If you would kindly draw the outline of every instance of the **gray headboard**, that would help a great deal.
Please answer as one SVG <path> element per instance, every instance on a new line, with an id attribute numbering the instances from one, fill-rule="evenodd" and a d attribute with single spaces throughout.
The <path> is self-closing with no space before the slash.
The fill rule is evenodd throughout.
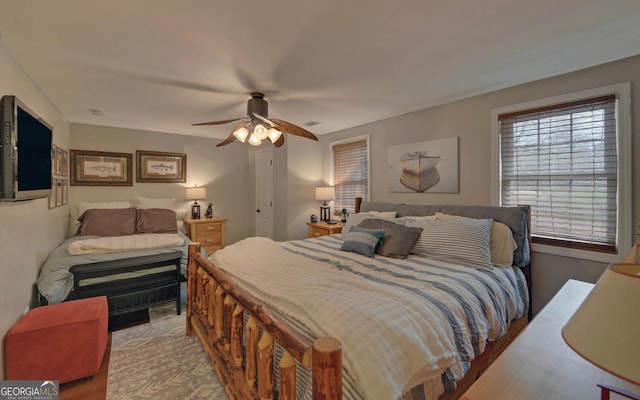
<path id="1" fill-rule="evenodd" d="M 511 229 L 518 247 L 514 252 L 514 265 L 522 267 L 529 265 L 530 259 L 529 228 L 530 205 L 508 207 L 486 206 L 431 205 L 416 205 L 378 202 L 362 202 L 360 206 L 360 212 L 375 211 L 396 211 L 397 217 L 410 216 L 424 216 L 433 215 L 437 212 L 474 218 L 490 218 L 508 225 Z"/>

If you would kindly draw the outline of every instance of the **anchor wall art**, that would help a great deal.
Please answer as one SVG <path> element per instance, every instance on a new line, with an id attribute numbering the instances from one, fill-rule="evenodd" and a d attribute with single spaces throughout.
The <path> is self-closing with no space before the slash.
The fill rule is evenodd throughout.
<path id="1" fill-rule="evenodd" d="M 398 145 L 389 147 L 388 154 L 388 164 L 389 192 L 422 192 L 445 193 L 459 193 L 459 185 L 458 142 L 458 137 L 440 139 L 408 144 Z"/>

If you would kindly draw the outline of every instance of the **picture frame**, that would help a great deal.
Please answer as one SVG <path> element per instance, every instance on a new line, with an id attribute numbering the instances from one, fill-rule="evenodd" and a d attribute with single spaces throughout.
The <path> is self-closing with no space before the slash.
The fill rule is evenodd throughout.
<path id="1" fill-rule="evenodd" d="M 59 176 L 63 175 L 63 154 L 64 152 L 62 148 L 58 147 L 56 147 L 56 170 L 55 174 Z"/>
<path id="2" fill-rule="evenodd" d="M 186 183 L 186 153 L 180 153 L 160 152 L 154 151 L 136 150 L 137 169 L 136 182 L 169 183 Z"/>
<path id="3" fill-rule="evenodd" d="M 68 188 L 69 184 L 68 180 L 64 179 L 63 181 L 62 179 L 62 205 L 64 205 L 68 204 Z"/>
<path id="4" fill-rule="evenodd" d="M 70 185 L 75 186 L 132 186 L 132 153 L 121 153 L 79 150 L 70 150 L 71 158 L 71 174 Z"/>
<path id="5" fill-rule="evenodd" d="M 388 170 L 389 192 L 420 193 L 459 193 L 459 138 L 455 137 L 445 138 L 392 146 L 388 147 Z"/>
<path id="6" fill-rule="evenodd" d="M 54 181 L 55 189 L 55 207 L 59 207 L 63 205 L 63 180 L 59 179 L 55 179 Z"/>

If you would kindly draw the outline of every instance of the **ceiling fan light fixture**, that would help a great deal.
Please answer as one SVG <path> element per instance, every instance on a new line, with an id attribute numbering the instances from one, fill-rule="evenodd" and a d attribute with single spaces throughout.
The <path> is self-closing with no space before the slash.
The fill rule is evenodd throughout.
<path id="1" fill-rule="evenodd" d="M 274 143 L 279 139 L 282 134 L 282 132 L 272 127 L 268 129 L 268 133 L 267 133 L 269 140 L 273 143 Z"/>
<path id="2" fill-rule="evenodd" d="M 268 131 L 267 130 L 262 124 L 256 124 L 254 128 L 253 135 L 254 135 L 261 141 L 267 139 L 268 135 Z"/>
<path id="3" fill-rule="evenodd" d="M 262 140 L 258 138 L 254 131 L 249 138 L 248 143 L 254 146 L 258 146 L 261 144 Z"/>
<path id="4" fill-rule="evenodd" d="M 233 131 L 233 135 L 235 136 L 237 140 L 243 143 L 244 143 L 249 135 L 249 132 L 247 128 L 243 126 L 242 126 L 237 129 Z"/>

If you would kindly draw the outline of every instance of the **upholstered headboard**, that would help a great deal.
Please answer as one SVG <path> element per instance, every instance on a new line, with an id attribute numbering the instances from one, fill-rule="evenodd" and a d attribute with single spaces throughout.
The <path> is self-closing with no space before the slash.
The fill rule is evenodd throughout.
<path id="1" fill-rule="evenodd" d="M 504 223 L 511 228 L 513 235 L 518 247 L 514 252 L 514 265 L 521 267 L 529 265 L 531 260 L 530 253 L 530 239 L 529 235 L 530 209 L 529 205 L 510 207 L 484 206 L 435 205 L 415 205 L 396 203 L 372 202 L 362 202 L 359 205 L 356 199 L 356 212 L 379 211 L 396 211 L 397 217 L 410 216 L 424 216 L 433 215 L 437 212 L 474 218 L 490 218 L 496 221 Z"/>

